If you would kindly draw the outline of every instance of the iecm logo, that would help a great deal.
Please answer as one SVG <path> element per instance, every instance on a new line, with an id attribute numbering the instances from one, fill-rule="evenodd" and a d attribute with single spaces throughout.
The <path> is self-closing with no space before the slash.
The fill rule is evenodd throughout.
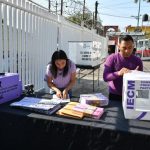
<path id="1" fill-rule="evenodd" d="M 135 90 L 135 81 L 128 81 L 127 92 L 127 109 L 134 109 L 134 104 Z"/>

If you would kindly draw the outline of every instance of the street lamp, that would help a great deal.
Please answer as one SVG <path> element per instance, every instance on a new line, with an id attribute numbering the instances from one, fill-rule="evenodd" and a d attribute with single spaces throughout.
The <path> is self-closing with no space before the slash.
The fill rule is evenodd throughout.
<path id="1" fill-rule="evenodd" d="M 142 22 L 145 21 L 149 21 L 149 17 L 148 14 L 144 14 L 142 18 Z"/>
<path id="2" fill-rule="evenodd" d="M 141 4 L 141 0 L 134 0 L 135 4 L 136 3 L 138 2 L 139 6 L 138 4 L 138 10 L 137 23 L 137 28 L 139 25 L 140 13 Z M 150 0 L 147 0 L 147 4 L 148 2 L 149 4 Z"/>
<path id="3" fill-rule="evenodd" d="M 140 12 L 141 4 L 141 0 L 134 0 L 135 3 L 139 2 L 138 3 L 138 10 L 137 23 L 137 31 L 139 31 L 139 26 Z M 150 1 L 150 0 L 147 0 L 148 4 Z M 136 42 L 136 48 L 137 46 L 137 40 Z M 138 41 L 138 37 L 137 35 L 137 39 Z M 143 20 L 142 23 L 143 25 Z"/>

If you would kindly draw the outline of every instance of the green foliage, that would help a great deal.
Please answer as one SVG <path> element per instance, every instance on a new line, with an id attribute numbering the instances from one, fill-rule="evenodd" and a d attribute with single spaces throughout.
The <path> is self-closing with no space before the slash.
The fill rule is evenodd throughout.
<path id="1" fill-rule="evenodd" d="M 68 20 L 76 24 L 81 25 L 82 18 L 82 14 L 78 12 L 78 13 L 71 16 L 67 17 Z"/>
<path id="2" fill-rule="evenodd" d="M 67 17 L 68 20 L 76 24 L 81 25 L 81 22 L 84 21 L 84 26 L 88 28 L 92 28 L 93 21 L 92 16 L 92 14 L 90 13 L 85 13 L 84 16 L 84 20 L 83 18 L 83 14 L 82 14 L 79 12 L 71 16 Z"/>

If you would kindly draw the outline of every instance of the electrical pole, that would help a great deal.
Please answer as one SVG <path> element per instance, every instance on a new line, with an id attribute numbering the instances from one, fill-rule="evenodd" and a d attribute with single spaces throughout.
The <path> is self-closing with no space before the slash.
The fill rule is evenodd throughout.
<path id="1" fill-rule="evenodd" d="M 140 13 L 141 4 L 141 0 L 135 0 L 136 4 L 138 1 L 138 10 L 137 23 L 137 27 L 135 31 L 138 31 L 139 33 L 139 28 L 141 30 L 139 27 Z M 139 38 L 137 34 L 136 41 L 136 50 L 137 48 L 137 43 Z"/>
<path id="2" fill-rule="evenodd" d="M 57 6 L 58 4 L 56 0 L 56 2 L 56 15 L 57 13 Z"/>
<path id="3" fill-rule="evenodd" d="M 139 27 L 139 25 L 140 13 L 141 4 L 141 0 L 139 0 L 139 1 L 138 14 L 137 23 L 137 27 Z"/>
<path id="4" fill-rule="evenodd" d="M 92 26 L 94 29 L 95 23 L 95 15 L 93 11 L 93 19 Z"/>
<path id="5" fill-rule="evenodd" d="M 63 15 L 63 0 L 61 0 L 61 15 Z"/>
<path id="6" fill-rule="evenodd" d="M 48 5 L 49 11 L 50 13 L 51 5 L 51 0 L 47 1 L 49 2 Z"/>
<path id="7" fill-rule="evenodd" d="M 83 7 L 83 19 L 82 19 L 84 22 L 85 14 L 85 0 L 84 0 Z"/>
<path id="8" fill-rule="evenodd" d="M 96 1 L 95 4 L 95 28 L 97 24 L 97 20 L 98 8 L 98 1 Z"/>

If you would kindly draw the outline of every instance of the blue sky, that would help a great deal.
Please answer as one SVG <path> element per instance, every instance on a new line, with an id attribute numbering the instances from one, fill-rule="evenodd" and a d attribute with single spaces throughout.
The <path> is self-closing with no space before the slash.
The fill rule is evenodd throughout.
<path id="1" fill-rule="evenodd" d="M 134 3 L 134 0 L 97 0 L 99 3 L 98 8 L 98 12 L 103 25 L 118 25 L 121 30 L 121 31 L 125 31 L 125 27 L 129 25 L 136 26 L 137 24 L 137 18 L 136 20 L 134 16 L 138 16 L 138 3 Z M 145 1 L 141 0 L 141 6 L 140 4 L 141 12 L 140 10 L 141 18 L 139 24 L 140 25 L 142 25 L 142 15 L 147 13 L 148 14 L 150 15 L 150 3 L 147 3 L 146 0 Z M 92 11 L 96 10 L 95 9 L 95 4 L 96 0 L 85 0 L 86 4 L 87 7 Z M 38 2 L 40 2 L 39 3 L 47 6 L 47 1 L 49 0 L 33 0 Z M 150 22 L 143 22 L 143 25 L 150 25 Z M 60 1 L 61 0 L 56 0 L 58 1 Z M 83 3 L 83 0 L 79 0 L 82 1 Z M 132 16 L 134 17 L 131 17 Z"/>
<path id="2" fill-rule="evenodd" d="M 134 18 L 136 17 L 130 17 L 133 16 L 137 16 L 138 14 L 138 3 L 134 3 L 134 0 L 124 0 L 126 1 L 118 0 L 98 0 L 99 4 L 98 7 L 98 11 L 103 25 L 119 25 L 120 28 L 123 32 L 125 30 L 125 26 L 132 25 L 132 26 L 136 26 L 137 24 L 137 19 Z M 140 4 L 141 12 L 140 10 L 141 18 L 139 24 L 140 25 L 142 25 L 142 15 L 147 13 L 148 14 L 150 15 L 150 3 L 148 3 L 145 1 L 141 0 L 141 6 Z M 86 3 L 91 10 L 94 10 L 95 0 L 86 0 Z M 148 22 L 143 22 L 143 25 L 149 25 L 150 23 Z"/>

